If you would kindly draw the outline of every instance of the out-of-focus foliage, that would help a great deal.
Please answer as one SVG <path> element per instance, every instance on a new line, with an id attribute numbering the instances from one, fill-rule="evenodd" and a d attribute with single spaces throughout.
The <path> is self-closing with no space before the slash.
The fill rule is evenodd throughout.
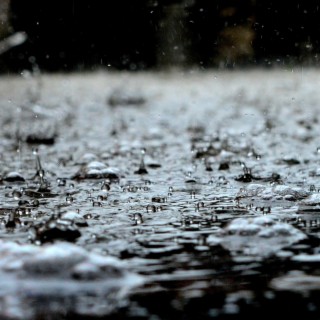
<path id="1" fill-rule="evenodd" d="M 120 0 L 111 2 L 82 0 L 30 0 L 26 1 L 16 0 L 0 0 L 0 39 L 19 31 L 27 32 L 28 38 L 25 43 L 12 49 L 1 56 L 1 70 L 16 71 L 36 66 L 48 70 L 62 70 L 89 69 L 99 67 L 134 70 L 150 68 L 161 68 L 174 66 L 223 67 L 232 67 L 252 65 L 273 65 L 299 63 L 318 64 L 320 22 L 319 5 L 316 0 L 303 1 L 294 0 L 287 3 L 271 0 L 143 0 Z"/>

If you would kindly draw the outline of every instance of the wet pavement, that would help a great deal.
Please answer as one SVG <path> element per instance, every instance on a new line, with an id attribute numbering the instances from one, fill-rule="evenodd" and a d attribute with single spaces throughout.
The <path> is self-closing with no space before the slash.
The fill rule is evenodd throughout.
<path id="1" fill-rule="evenodd" d="M 0 317 L 4 319 L 123 319 L 203 319 L 253 319 L 266 317 L 304 315 L 309 319 L 319 319 L 320 273 L 320 189 L 319 92 L 320 76 L 316 70 L 296 68 L 292 70 L 251 70 L 223 72 L 111 73 L 36 75 L 25 73 L 20 77 L 0 77 L 1 130 L 0 153 L 1 168 L 0 193 Z"/>

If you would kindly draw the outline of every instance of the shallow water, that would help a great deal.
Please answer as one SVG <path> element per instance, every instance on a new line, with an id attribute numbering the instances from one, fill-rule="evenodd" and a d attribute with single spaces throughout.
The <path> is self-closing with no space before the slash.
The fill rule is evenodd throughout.
<path id="1" fill-rule="evenodd" d="M 302 312 L 310 318 L 319 316 L 319 268 L 320 152 L 318 114 L 320 76 L 314 70 L 262 71 L 243 72 L 127 73 L 104 73 L 27 77 L 23 78 L 7 77 L 0 78 L 1 120 L 0 250 L 2 257 L 0 264 L 0 317 L 14 319 L 91 317 L 96 318 L 118 317 L 145 318 L 254 318 L 258 316 L 291 315 Z"/>

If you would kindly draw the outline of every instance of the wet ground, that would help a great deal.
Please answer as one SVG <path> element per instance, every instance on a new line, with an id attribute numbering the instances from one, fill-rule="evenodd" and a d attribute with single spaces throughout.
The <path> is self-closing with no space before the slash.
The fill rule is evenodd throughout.
<path id="1" fill-rule="evenodd" d="M 63 75 L 32 75 L 25 73 L 20 77 L 0 77 L 1 130 L 0 151 L 1 170 L 0 193 L 0 319 L 103 319 L 107 318 L 156 319 L 251 319 L 302 314 L 309 319 L 319 319 L 320 310 L 320 159 L 319 92 L 320 76 L 317 70 L 291 70 L 218 72 L 126 73 L 102 73 Z"/>

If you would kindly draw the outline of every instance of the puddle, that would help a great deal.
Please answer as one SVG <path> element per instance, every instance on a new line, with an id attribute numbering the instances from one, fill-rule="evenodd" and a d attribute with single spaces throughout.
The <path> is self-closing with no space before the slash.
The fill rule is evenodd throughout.
<path id="1" fill-rule="evenodd" d="M 1 79 L 0 102 L 4 115 L 0 120 L 1 129 L 0 154 L 1 167 L 0 176 L 0 250 L 2 258 L 0 262 L 0 313 L 2 318 L 15 319 L 45 318 L 44 309 L 53 318 L 92 317 L 165 318 L 171 316 L 195 318 L 254 317 L 281 304 L 289 298 L 300 303 L 294 310 L 312 315 L 318 314 L 319 274 L 320 195 L 319 125 L 317 84 L 320 79 L 316 72 L 308 70 L 304 78 L 310 77 L 309 83 L 301 82 L 300 74 L 283 71 L 262 72 L 262 71 L 206 73 L 87 74 L 44 76 L 33 82 L 14 77 Z M 315 296 L 311 299 L 305 295 L 306 290 Z"/>

